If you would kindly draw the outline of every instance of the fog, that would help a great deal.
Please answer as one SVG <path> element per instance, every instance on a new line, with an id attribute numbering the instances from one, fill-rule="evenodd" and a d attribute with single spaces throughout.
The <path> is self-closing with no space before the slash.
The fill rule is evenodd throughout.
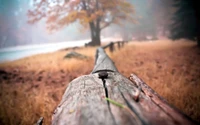
<path id="1" fill-rule="evenodd" d="M 30 8 L 31 10 L 33 6 L 31 0 L 0 0 L 0 48 L 10 47 L 22 45 L 42 44 L 49 43 L 62 42 L 80 40 L 86 40 L 86 39 L 90 40 L 90 33 L 89 29 L 82 31 L 81 26 L 78 22 L 71 24 L 55 32 L 51 33 L 47 31 L 45 21 L 44 19 L 32 25 L 27 23 L 28 20 L 27 13 Z M 173 10 L 171 6 L 171 0 L 127 0 L 134 5 L 135 10 L 134 17 L 137 23 L 133 24 L 134 23 L 126 23 L 121 26 L 115 25 L 111 25 L 107 28 L 102 31 L 101 35 L 103 38 L 108 37 L 128 39 L 142 39 L 142 37 L 153 38 L 167 37 L 168 33 L 168 29 L 167 27 L 170 21 L 170 17 Z"/>

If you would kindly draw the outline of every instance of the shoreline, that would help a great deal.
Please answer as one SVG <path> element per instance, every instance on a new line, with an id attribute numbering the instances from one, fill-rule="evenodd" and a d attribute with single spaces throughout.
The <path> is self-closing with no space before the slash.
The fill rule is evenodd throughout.
<path id="1" fill-rule="evenodd" d="M 89 40 L 70 41 L 67 42 L 51 43 L 44 44 L 34 45 L 21 46 L 11 47 L 0 49 L 0 63 L 4 62 L 12 61 L 26 57 L 28 57 L 37 54 L 53 52 L 60 50 L 69 48 L 74 47 L 82 47 L 86 44 L 84 43 L 87 43 L 91 40 L 87 39 Z M 114 40 L 119 40 L 119 37 L 118 39 L 110 38 L 106 38 L 102 39 L 103 43 Z"/>

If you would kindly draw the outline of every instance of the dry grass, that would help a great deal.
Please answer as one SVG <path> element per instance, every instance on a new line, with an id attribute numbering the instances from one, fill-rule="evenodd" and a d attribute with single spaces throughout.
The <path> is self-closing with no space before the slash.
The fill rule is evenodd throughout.
<path id="1" fill-rule="evenodd" d="M 90 57 L 84 60 L 70 59 L 62 59 L 68 51 L 62 51 L 46 54 L 42 54 L 7 63 L 0 65 L 0 69 L 7 72 L 4 76 L 0 77 L 1 81 L 0 86 L 0 124 L 13 125 L 17 124 L 26 125 L 33 124 L 38 120 L 40 116 L 43 116 L 45 120 L 45 124 L 50 124 L 53 111 L 60 101 L 63 93 L 66 88 L 68 83 L 75 78 L 81 75 L 88 74 L 92 71 L 94 62 L 95 48 L 89 48 L 85 49 L 80 49 L 76 51 Z M 130 43 L 120 50 L 118 50 L 112 54 L 108 52 L 108 53 L 114 61 L 119 71 L 124 75 L 128 77 L 131 73 L 135 73 L 169 102 L 194 119 L 200 122 L 200 49 L 196 48 L 193 42 L 180 41 L 173 43 L 167 40 L 160 41 L 144 43 L 134 42 Z"/>

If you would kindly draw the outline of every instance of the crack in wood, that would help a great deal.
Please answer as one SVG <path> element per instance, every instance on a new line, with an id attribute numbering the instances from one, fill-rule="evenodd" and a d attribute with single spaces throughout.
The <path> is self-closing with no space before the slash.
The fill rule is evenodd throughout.
<path id="1" fill-rule="evenodd" d="M 106 85 L 106 81 L 107 80 L 103 79 L 102 80 L 104 86 L 106 98 L 110 98 L 108 96 L 108 91 Z M 110 105 L 109 101 L 107 101 L 108 105 Z"/>
<path id="2" fill-rule="evenodd" d="M 111 110 L 110 103 L 107 99 L 108 108 L 112 118 L 114 122 L 114 125 L 117 125 L 115 118 Z M 106 85 L 106 81 L 107 80 L 103 79 L 102 80 L 104 86 L 106 98 L 110 98 L 108 96 L 108 90 Z"/>
<path id="3" fill-rule="evenodd" d="M 109 98 L 108 93 L 107 85 L 106 84 L 106 80 L 104 80 L 108 78 L 108 73 L 104 70 L 102 70 L 102 71 L 98 73 L 100 79 L 102 80 L 105 93 L 106 98 Z M 110 113 L 114 123 L 114 125 L 117 125 L 115 118 L 111 110 L 110 103 L 107 99 L 107 101 L 108 109 Z"/>
<path id="4" fill-rule="evenodd" d="M 132 82 L 138 86 L 138 88 L 140 88 L 143 93 L 150 98 L 153 103 L 158 107 L 168 116 L 169 116 L 174 123 L 175 124 L 183 124 L 181 123 L 190 124 L 195 124 L 195 123 L 192 119 L 185 115 L 177 109 L 169 104 L 168 103 L 166 100 L 159 95 L 150 87 L 148 85 L 135 75 L 133 74 L 131 74 L 129 78 Z M 177 118 L 179 119 L 183 119 L 181 120 L 177 120 Z M 185 122 L 182 121 L 184 120 Z M 190 120 L 192 121 L 187 121 Z M 185 118 L 187 119 L 184 119 Z"/>
<path id="5" fill-rule="evenodd" d="M 89 75 L 81 76 L 72 81 L 69 85 L 64 94 L 60 104 L 58 106 L 52 119 L 52 125 L 61 125 L 65 124 L 74 125 L 124 125 L 134 125 L 132 124 L 141 125 L 161 125 L 159 124 L 168 125 L 173 125 L 177 124 L 179 125 L 183 124 L 190 125 L 196 124 L 192 120 L 182 114 L 169 105 L 166 101 L 155 92 L 147 85 L 135 75 L 128 79 L 119 73 L 112 60 L 108 57 L 103 48 L 98 48 L 96 53 L 95 65 L 93 71 Z M 109 98 L 124 106 L 125 107 L 120 107 L 113 105 L 107 100 L 102 98 L 102 96 Z"/>
<path id="6" fill-rule="evenodd" d="M 125 97 L 124 95 L 119 88 L 118 86 L 119 92 L 120 90 L 121 95 L 126 103 L 129 109 L 134 113 L 137 118 L 138 116 L 138 118 L 140 121 L 142 125 L 149 125 L 144 119 L 140 117 L 139 113 L 137 111 L 129 102 Z"/>

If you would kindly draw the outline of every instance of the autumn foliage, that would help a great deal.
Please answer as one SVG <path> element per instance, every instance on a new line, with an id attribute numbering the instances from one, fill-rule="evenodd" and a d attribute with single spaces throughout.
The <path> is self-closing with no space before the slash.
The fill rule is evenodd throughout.
<path id="1" fill-rule="evenodd" d="M 91 34 L 92 45 L 100 45 L 100 36 L 101 30 L 113 23 L 116 24 L 122 24 L 122 22 L 127 21 L 132 21 L 134 22 L 133 16 L 134 10 L 132 4 L 129 3 L 124 0 L 52 0 L 54 1 L 48 0 L 40 0 L 39 2 L 35 0 L 33 4 L 33 10 L 28 10 L 29 23 L 34 23 L 39 21 L 44 18 L 46 19 L 47 29 L 51 31 L 54 31 L 63 28 L 63 27 L 75 22 L 79 22 L 84 28 L 90 28 Z"/>

